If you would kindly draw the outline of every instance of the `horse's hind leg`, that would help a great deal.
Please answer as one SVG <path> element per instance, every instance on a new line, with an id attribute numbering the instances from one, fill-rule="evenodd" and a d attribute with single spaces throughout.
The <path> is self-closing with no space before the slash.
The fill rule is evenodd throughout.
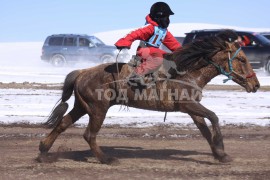
<path id="1" fill-rule="evenodd" d="M 106 111 L 99 111 L 98 114 L 90 115 L 90 121 L 84 133 L 84 138 L 90 146 L 91 150 L 95 156 L 101 163 L 106 164 L 110 164 L 116 161 L 116 159 L 115 158 L 111 158 L 105 155 L 101 149 L 98 145 L 96 141 L 96 137 L 99 131 L 100 130 L 104 120 L 105 119 Z"/>
<path id="2" fill-rule="evenodd" d="M 76 122 L 79 118 L 86 114 L 82 107 L 81 109 L 80 107 L 82 106 L 75 106 L 74 104 L 74 108 L 65 116 L 63 118 L 60 123 L 56 126 L 48 136 L 40 142 L 39 149 L 41 153 L 45 153 L 49 151 L 57 137 L 63 132 L 72 124 Z"/>
<path id="3" fill-rule="evenodd" d="M 227 162 L 231 161 L 231 158 L 224 152 L 224 148 L 223 139 L 220 129 L 218 121 L 219 121 L 218 118 L 215 113 L 209 110 L 199 103 L 184 103 L 184 108 L 188 114 L 192 116 L 197 123 L 203 122 L 204 121 L 199 121 L 203 119 L 199 119 L 194 116 L 196 116 L 205 117 L 209 119 L 212 125 L 212 129 L 213 129 L 211 140 L 210 139 L 210 131 L 205 128 L 207 127 L 201 124 L 203 123 L 200 124 L 199 129 L 202 131 L 203 137 L 204 135 L 210 144 L 213 154 L 215 158 L 222 162 Z"/>

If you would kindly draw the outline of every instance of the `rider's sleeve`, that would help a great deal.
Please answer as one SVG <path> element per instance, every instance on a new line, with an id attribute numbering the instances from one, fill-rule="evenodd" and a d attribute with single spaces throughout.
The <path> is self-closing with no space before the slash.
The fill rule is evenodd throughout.
<path id="1" fill-rule="evenodd" d="M 167 32 L 166 37 L 164 39 L 162 43 L 169 49 L 172 51 L 176 51 L 175 50 L 182 47 L 181 45 L 172 34 L 168 31 Z"/>
<path id="2" fill-rule="evenodd" d="M 124 37 L 118 40 L 115 44 L 115 46 L 120 47 L 130 47 L 135 40 L 141 40 L 145 41 L 149 39 L 154 33 L 154 26 L 150 24 L 147 25 L 143 27 L 133 31 L 128 34 Z"/>

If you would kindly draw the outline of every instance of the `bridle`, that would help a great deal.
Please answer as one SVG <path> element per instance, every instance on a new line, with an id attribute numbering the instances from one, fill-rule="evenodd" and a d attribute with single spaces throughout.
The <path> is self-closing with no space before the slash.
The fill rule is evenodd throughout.
<path id="1" fill-rule="evenodd" d="M 251 74 L 246 75 L 246 77 L 245 78 L 241 75 L 234 71 L 232 63 L 233 61 L 237 56 L 241 50 L 241 46 L 240 49 L 239 47 L 231 58 L 231 51 L 228 51 L 228 60 L 229 72 L 226 72 L 224 68 L 220 65 L 217 64 L 211 60 L 207 60 L 209 64 L 210 64 L 214 65 L 219 72 L 224 75 L 228 77 L 228 78 L 223 80 L 223 83 L 227 83 L 226 82 L 233 79 L 232 73 L 233 74 L 234 74 L 240 77 L 241 79 L 246 79 L 251 78 L 257 75 L 256 74 L 253 70 Z"/>

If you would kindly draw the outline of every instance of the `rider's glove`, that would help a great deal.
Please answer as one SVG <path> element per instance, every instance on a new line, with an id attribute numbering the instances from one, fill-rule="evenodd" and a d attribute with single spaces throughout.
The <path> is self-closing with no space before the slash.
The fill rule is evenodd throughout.
<path id="1" fill-rule="evenodd" d="M 117 46 L 115 47 L 119 50 L 126 49 L 130 49 L 130 47 L 124 46 Z"/>

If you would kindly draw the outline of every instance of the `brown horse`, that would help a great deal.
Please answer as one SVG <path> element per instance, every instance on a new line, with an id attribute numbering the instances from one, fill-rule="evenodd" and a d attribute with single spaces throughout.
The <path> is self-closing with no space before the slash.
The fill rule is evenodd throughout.
<path id="1" fill-rule="evenodd" d="M 51 133 L 44 139 L 40 142 L 39 149 L 42 155 L 46 154 L 52 146 L 59 134 L 63 132 L 85 114 L 89 114 L 89 123 L 83 136 L 89 145 L 96 158 L 102 163 L 110 164 L 115 159 L 109 157 L 104 154 L 96 142 L 96 138 L 105 118 L 107 112 L 110 107 L 117 104 L 122 104 L 132 107 L 151 110 L 168 112 L 177 111 L 189 114 L 194 122 L 208 142 L 212 151 L 214 157 L 221 162 L 228 162 L 232 159 L 225 153 L 224 148 L 223 139 L 219 125 L 219 120 L 215 113 L 203 106 L 200 102 L 202 95 L 202 90 L 208 82 L 219 74 L 223 74 L 241 86 L 245 88 L 247 92 L 256 92 L 260 85 L 256 76 L 246 56 L 237 43 L 232 42 L 230 43 L 219 37 L 213 37 L 192 43 L 173 53 L 165 56 L 168 60 L 174 60 L 178 71 L 185 71 L 185 75 L 177 73 L 172 77 L 162 79 L 160 75 L 154 86 L 147 88 L 137 87 L 128 85 L 126 80 L 131 71 L 127 64 L 103 64 L 92 68 L 81 70 L 76 70 L 67 75 L 63 87 L 61 101 L 53 110 L 46 124 L 54 127 Z M 75 96 L 74 108 L 68 114 L 64 115 L 68 108 L 66 101 L 70 98 L 73 92 Z M 206 124 L 204 118 L 207 118 L 212 123 L 212 133 Z"/>

